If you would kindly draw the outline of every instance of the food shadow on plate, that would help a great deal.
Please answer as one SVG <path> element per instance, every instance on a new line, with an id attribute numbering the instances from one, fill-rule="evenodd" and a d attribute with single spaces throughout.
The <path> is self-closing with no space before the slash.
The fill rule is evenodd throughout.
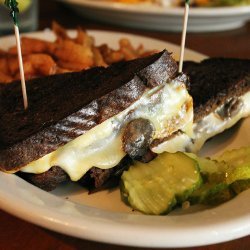
<path id="1" fill-rule="evenodd" d="M 229 129 L 228 129 L 209 140 L 208 140 L 199 152 L 198 154 L 201 156 L 209 156 L 219 154 L 225 151 L 226 150 L 235 148 L 239 146 L 245 146 L 243 145 L 237 145 L 243 143 L 240 141 L 239 134 L 241 133 L 241 129 L 244 129 L 244 123 L 247 123 L 246 119 L 242 120 Z"/>
<path id="2" fill-rule="evenodd" d="M 80 185 L 79 183 L 75 182 L 66 182 L 68 183 L 63 183 L 59 184 L 57 188 L 54 190 L 49 193 L 51 193 L 59 197 L 66 197 L 71 195 L 82 194 L 86 194 L 91 195 L 96 193 L 97 192 L 103 191 L 104 190 L 99 190 L 95 192 L 92 192 Z M 105 189 L 105 192 L 111 193 L 115 191 L 118 188 L 116 187 L 111 187 L 113 188 Z"/>

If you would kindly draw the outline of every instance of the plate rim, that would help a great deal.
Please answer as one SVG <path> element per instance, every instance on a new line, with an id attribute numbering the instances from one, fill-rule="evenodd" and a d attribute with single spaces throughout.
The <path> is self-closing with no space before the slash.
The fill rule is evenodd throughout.
<path id="1" fill-rule="evenodd" d="M 39 226 L 64 234 L 82 239 L 104 243 L 114 244 L 126 246 L 147 247 L 154 247 L 158 248 L 167 247 L 196 247 L 225 242 L 249 235 L 250 229 L 250 223 L 245 223 L 249 225 L 244 230 L 246 232 L 241 232 L 238 227 L 242 224 L 242 221 L 246 221 L 250 222 L 250 214 L 246 215 L 223 224 L 215 223 L 209 227 L 211 231 L 209 235 L 209 240 L 205 237 L 207 240 L 205 244 L 203 232 L 200 227 L 192 228 L 192 232 L 191 232 L 185 228 L 181 229 L 178 226 L 172 233 L 168 230 L 162 232 L 162 228 L 152 227 L 149 228 L 147 224 L 142 225 L 124 224 L 118 223 L 110 219 L 106 220 L 98 220 L 98 208 L 90 208 L 97 214 L 97 218 L 93 217 L 89 220 L 85 220 L 83 224 L 79 225 L 79 218 L 74 216 L 65 220 L 65 216 L 67 215 L 59 213 L 53 208 L 41 208 L 36 204 L 32 204 L 32 208 L 36 208 L 34 212 L 26 209 L 27 203 L 18 196 L 18 206 L 11 205 L 12 201 L 12 197 L 7 195 L 0 190 L 0 208 L 9 213 L 19 218 Z M 125 229 L 130 231 L 132 225 L 134 230 L 135 228 L 141 230 L 138 238 L 138 230 L 136 234 L 130 233 L 122 238 L 116 237 L 118 238 L 113 237 L 116 233 Z M 129 214 L 130 220 L 132 219 L 141 217 L 146 219 L 150 217 L 155 219 L 164 218 L 161 216 L 139 215 Z M 29 185 L 38 195 L 45 192 L 29 183 L 25 183 L 25 185 Z M 46 192 L 46 197 L 53 198 L 53 201 L 62 201 L 62 199 Z M 78 206 L 76 204 L 70 201 L 64 200 L 63 202 L 70 208 Z M 149 239 L 145 241 L 145 234 L 153 234 L 153 240 Z M 192 235 L 196 235 L 197 243 L 191 243 L 190 240 Z M 119 212 L 115 212 L 115 216 L 123 218 L 123 213 Z M 242 196 L 249 196 L 250 190 L 249 190 L 240 194 Z M 18 178 L 18 181 L 25 182 L 24 180 L 12 174 L 11 178 Z M 169 237 L 168 244 L 163 240 L 167 233 Z M 38 216 L 36 212 L 43 212 L 46 211 L 46 215 Z M 177 233 L 182 240 L 180 241 L 174 239 Z M 102 211 L 109 217 L 112 212 L 106 211 Z M 225 226 L 231 229 L 225 233 Z M 9 175 L 5 173 L 0 173 L 0 180 L 2 175 Z M 222 238 L 217 236 L 221 234 Z M 73 227 L 69 225 L 73 223 Z M 207 225 L 203 227 L 207 229 Z M 71 230 L 73 229 L 78 229 L 75 231 Z M 156 237 L 158 241 L 154 241 Z M 106 229 L 110 226 L 109 230 Z M 225 202 L 222 206 L 226 204 Z"/>
<path id="2" fill-rule="evenodd" d="M 133 4 L 135 5 L 128 4 L 109 2 L 102 1 L 80 0 L 56 0 L 68 4 L 73 4 L 78 5 L 84 7 L 94 8 L 102 10 L 116 11 L 125 12 L 136 13 L 147 14 L 151 14 L 175 16 L 183 16 L 184 9 L 180 7 L 169 7 L 159 6 L 151 4 Z M 200 16 L 204 17 L 225 16 L 236 16 L 250 13 L 250 5 L 248 6 L 240 6 L 228 7 L 204 8 L 206 7 L 198 8 L 190 8 L 190 17 L 196 17 Z M 137 9 L 139 5 L 140 9 Z"/>

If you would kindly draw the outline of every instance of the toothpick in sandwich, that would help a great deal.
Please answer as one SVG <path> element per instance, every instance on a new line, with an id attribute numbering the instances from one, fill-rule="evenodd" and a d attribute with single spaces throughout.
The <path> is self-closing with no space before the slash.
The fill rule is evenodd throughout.
<path id="1" fill-rule="evenodd" d="M 18 6 L 18 2 L 15 0 L 5 0 L 5 5 L 11 10 L 10 14 L 13 19 L 14 24 L 14 28 L 16 40 L 18 56 L 19 67 L 20 71 L 21 82 L 22 92 L 23 97 L 24 109 L 27 109 L 28 107 L 28 100 L 27 96 L 25 80 L 24 73 L 22 56 L 21 49 L 20 38 L 18 24 L 18 15 L 19 11 Z"/>
<path id="2" fill-rule="evenodd" d="M 179 72 L 182 72 L 183 66 L 184 54 L 186 38 L 187 28 L 189 12 L 189 0 L 186 0 L 185 3 L 185 9 L 184 16 L 183 27 L 182 36 L 181 47 L 179 63 Z"/>

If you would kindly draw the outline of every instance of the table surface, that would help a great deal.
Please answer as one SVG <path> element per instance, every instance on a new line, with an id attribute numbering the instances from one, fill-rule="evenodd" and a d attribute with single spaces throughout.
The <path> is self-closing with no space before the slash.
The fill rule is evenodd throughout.
<path id="1" fill-rule="evenodd" d="M 99 249 L 120 250 L 126 250 L 133 249 L 132 247 L 118 246 L 99 243 L 73 238 L 50 231 L 31 224 L 12 216 L 0 210 L 0 249 L 76 249 L 82 249 L 95 250 Z M 210 33 L 188 34 L 186 43 L 187 47 L 212 57 L 216 56 L 246 58 L 250 59 L 250 22 L 241 29 L 226 32 Z M 181 33 L 172 33 L 152 31 L 133 30 L 131 29 L 116 27 L 110 25 L 99 23 L 81 18 L 61 4 L 55 1 L 40 1 L 40 6 L 39 29 L 49 28 L 53 19 L 68 28 L 74 28 L 79 25 L 89 29 L 107 30 L 128 32 L 160 39 L 180 45 Z M 224 243 L 203 247 L 191 248 L 201 250 L 247 250 L 250 246 L 250 236 Z M 141 248 L 133 248 L 140 250 Z"/>

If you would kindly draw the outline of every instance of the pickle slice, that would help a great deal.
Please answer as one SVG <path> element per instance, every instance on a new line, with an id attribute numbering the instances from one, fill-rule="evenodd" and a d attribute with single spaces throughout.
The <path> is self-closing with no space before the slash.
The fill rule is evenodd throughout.
<path id="1" fill-rule="evenodd" d="M 214 159 L 221 162 L 225 162 L 230 165 L 230 167 L 227 173 L 227 177 L 226 181 L 230 186 L 231 190 L 233 190 L 235 194 L 238 194 L 250 188 L 250 147 L 242 147 L 242 148 L 226 151 L 222 154 Z"/>
<path id="2" fill-rule="evenodd" d="M 224 182 L 225 180 L 230 167 L 226 162 L 222 161 L 213 160 L 209 158 L 206 158 L 200 157 L 192 153 L 184 153 L 187 155 L 198 162 L 201 173 L 205 180 L 211 182 Z"/>
<path id="3" fill-rule="evenodd" d="M 231 199 L 236 195 L 250 187 L 250 147 L 239 149 L 225 152 L 221 155 L 213 159 L 207 158 L 203 158 L 191 153 L 177 153 L 173 154 L 167 153 L 160 155 L 155 159 L 149 163 L 145 164 L 137 162 L 127 172 L 123 172 L 121 188 L 121 196 L 127 203 L 135 209 L 147 214 L 166 214 L 177 205 L 187 200 L 192 204 L 197 204 L 216 205 L 227 201 Z"/>
<path id="4" fill-rule="evenodd" d="M 239 180 L 238 180 L 234 182 L 230 185 L 231 190 L 236 194 L 238 194 L 250 188 L 250 177 L 249 179 Z"/>
<path id="5" fill-rule="evenodd" d="M 208 183 L 210 182 L 203 184 L 200 188 L 194 191 L 189 198 L 189 200 L 192 205 L 197 204 L 213 205 L 217 205 L 227 201 L 233 198 L 234 197 L 234 193 L 229 189 L 229 185 L 225 183 Z"/>
<path id="6" fill-rule="evenodd" d="M 220 162 L 224 161 L 225 162 L 226 162 L 232 166 L 236 167 L 241 165 L 250 164 L 250 147 L 241 147 L 243 148 L 226 151 L 222 154 L 214 158 L 216 160 Z"/>
<path id="7" fill-rule="evenodd" d="M 226 182 L 227 171 L 229 167 L 225 162 L 219 162 L 215 160 L 211 160 L 210 158 L 205 158 L 199 157 L 192 153 L 185 153 L 190 157 L 194 159 L 198 162 L 201 174 L 204 182 L 202 186 L 193 192 L 189 198 L 190 204 L 197 204 L 216 205 L 231 199 L 232 197 L 231 193 L 229 189 L 229 185 Z"/>
<path id="8" fill-rule="evenodd" d="M 231 199 L 236 195 L 250 187 L 250 163 L 248 163 L 250 158 L 247 154 L 249 153 L 249 148 L 241 148 L 241 149 L 229 151 L 224 152 L 222 155 L 212 160 L 208 158 L 203 158 L 191 153 L 185 153 L 190 157 L 194 159 L 198 162 L 200 168 L 201 174 L 203 178 L 204 184 L 191 195 L 189 199 L 190 203 L 193 204 L 201 203 L 202 204 L 214 205 L 222 203 Z"/>
<path id="9" fill-rule="evenodd" d="M 231 184 L 235 182 L 236 181 L 241 180 L 245 180 L 249 179 L 250 181 L 250 164 L 245 164 L 247 165 L 238 166 L 231 169 L 230 168 L 227 174 L 226 181 L 229 184 Z"/>
<path id="10" fill-rule="evenodd" d="M 131 207 L 144 213 L 154 215 L 165 214 L 171 211 L 176 204 L 180 204 L 187 199 L 194 190 L 199 187 L 202 181 L 199 171 L 198 165 L 196 161 L 187 156 L 183 153 L 178 152 L 174 154 L 164 153 L 160 155 L 152 161 L 148 163 L 144 163 L 136 162 L 129 170 L 124 172 L 121 179 L 121 193 L 122 199 L 126 201 Z"/>

